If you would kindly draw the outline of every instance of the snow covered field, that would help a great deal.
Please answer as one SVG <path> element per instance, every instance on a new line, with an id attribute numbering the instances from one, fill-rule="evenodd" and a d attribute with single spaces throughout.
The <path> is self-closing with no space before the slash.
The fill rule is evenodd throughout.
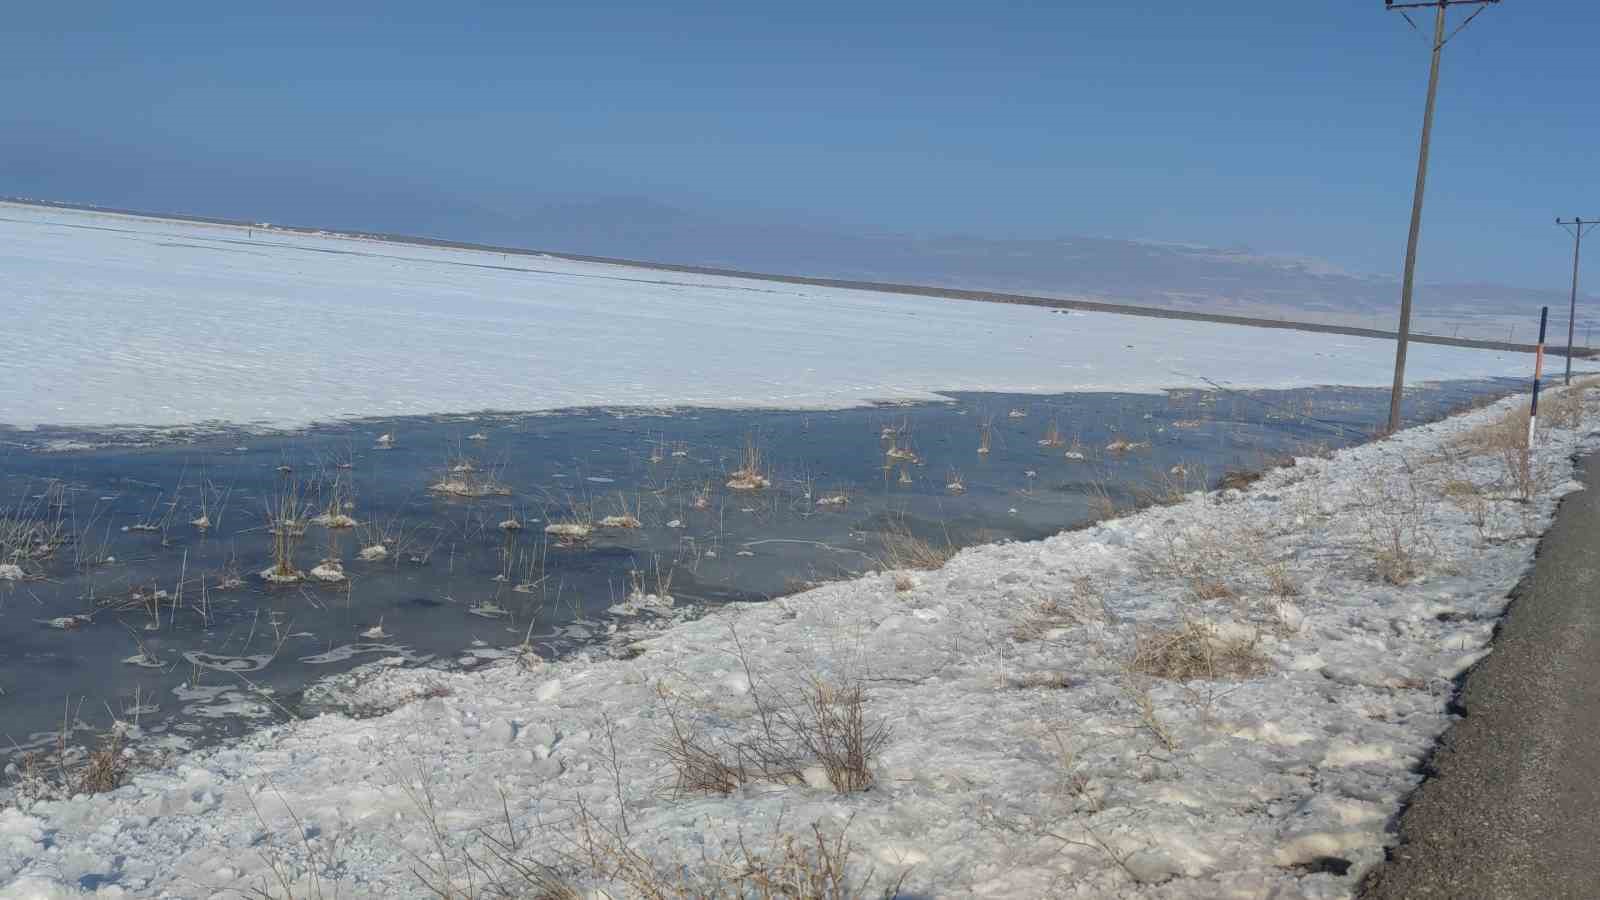
<path id="1" fill-rule="evenodd" d="M 777 833 L 848 830 L 856 873 L 898 878 L 914 896 L 1243 898 L 1344 897 L 1382 853 L 1389 823 L 1448 716 L 1453 678 L 1478 659 L 1561 494 L 1577 489 L 1568 455 L 1595 442 L 1584 427 L 1541 430 L 1526 503 L 1514 498 L 1517 470 L 1483 436 L 1525 397 L 1270 473 L 1248 490 L 1210 493 L 1037 542 L 990 545 L 964 551 L 939 570 L 866 576 L 758 605 L 725 609 L 663 631 L 619 634 L 608 651 L 562 662 L 453 673 L 371 667 L 343 687 L 355 703 L 395 710 L 362 720 L 329 715 L 260 732 L 238 744 L 186 756 L 109 794 L 0 810 L 0 895 L 33 898 L 78 894 L 193 897 L 271 888 L 277 873 L 298 881 L 297 896 L 427 896 L 416 871 L 466 878 L 468 854 L 496 870 L 483 833 L 504 835 L 505 818 L 522 838 L 518 856 L 555 861 L 575 850 L 578 801 L 624 845 L 668 874 L 713 869 L 739 839 L 765 848 Z M 803 784 L 746 782 L 727 796 L 680 792 L 662 749 L 671 711 L 709 737 L 751 736 L 761 730 L 754 696 L 787 697 L 809 676 L 865 688 L 867 716 L 893 728 L 872 764 L 873 789 L 841 796 L 812 770 Z M 1155 673 L 1199 659 L 1225 676 L 1178 681 Z M 562 870 L 582 888 L 596 887 L 592 869 Z M 1199 642 L 1164 643 L 1182 627 Z"/>
<path id="2" fill-rule="evenodd" d="M 0 267 L 6 274 L 5 352 L 0 354 L 0 426 L 165 427 L 216 421 L 286 428 L 349 417 L 502 410 L 530 411 L 582 406 L 842 407 L 873 400 L 930 399 L 937 390 L 1051 392 L 1207 387 L 1206 378 L 1235 386 L 1388 385 L 1394 345 L 1380 340 L 1087 313 L 1064 315 L 1037 308 L 892 295 L 367 241 L 0 204 Z M 1407 371 L 1413 381 L 1529 374 L 1527 356 L 1416 344 Z"/>

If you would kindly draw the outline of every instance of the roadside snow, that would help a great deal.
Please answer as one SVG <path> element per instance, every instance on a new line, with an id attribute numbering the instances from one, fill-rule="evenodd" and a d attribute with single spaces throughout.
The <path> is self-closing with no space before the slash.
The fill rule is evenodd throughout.
<path id="1" fill-rule="evenodd" d="M 1570 429 L 1542 430 L 1535 460 L 1540 490 L 1529 504 L 1508 498 L 1502 457 L 1458 450 L 1460 438 L 1527 402 L 1518 399 L 1268 474 L 1250 490 L 1212 493 L 1044 540 L 969 548 L 938 571 L 874 575 L 755 605 L 726 608 L 658 633 L 621 634 L 607 652 L 551 664 L 504 663 L 455 674 L 374 665 L 328 689 L 360 708 L 399 708 L 372 719 L 328 715 L 259 732 L 235 744 L 185 756 L 110 794 L 0 810 L 0 894 L 13 897 L 68 896 L 83 888 L 139 896 L 193 896 L 271 888 L 273 867 L 347 896 L 427 896 L 413 872 L 477 849 L 506 815 L 529 836 L 520 852 L 548 859 L 571 848 L 577 800 L 658 865 L 700 867 L 727 857 L 733 842 L 822 827 L 848 830 L 857 870 L 897 877 L 917 896 L 1345 897 L 1392 838 L 1387 827 L 1449 715 L 1452 679 L 1480 656 L 1562 493 L 1576 489 L 1569 454 L 1594 442 Z M 813 776 L 809 785 L 748 784 L 726 797 L 675 793 L 673 772 L 659 748 L 672 704 L 709 736 L 753 733 L 756 692 L 781 693 L 810 677 L 866 687 L 868 715 L 893 726 L 870 791 L 839 796 Z M 1185 683 L 1129 673 L 1135 650 L 1187 621 L 1220 657 L 1233 648 L 1261 674 Z M 1413 568 L 1419 577 L 1403 586 L 1378 581 L 1375 571 Z M 444 834 L 444 852 L 428 837 L 424 805 Z"/>
<path id="2" fill-rule="evenodd" d="M 159 428 L 215 422 L 283 428 L 344 418 L 494 410 L 529 411 L 586 406 L 845 407 L 875 400 L 929 400 L 941 389 L 1028 392 L 1140 391 L 1209 386 L 1202 378 L 1237 387 L 1376 386 L 1388 384 L 1393 342 L 1298 332 L 905 296 L 409 245 L 0 204 L 0 255 L 10 310 L 0 363 L 0 425 Z M 1407 374 L 1415 381 L 1527 375 L 1527 355 L 1414 345 Z"/>

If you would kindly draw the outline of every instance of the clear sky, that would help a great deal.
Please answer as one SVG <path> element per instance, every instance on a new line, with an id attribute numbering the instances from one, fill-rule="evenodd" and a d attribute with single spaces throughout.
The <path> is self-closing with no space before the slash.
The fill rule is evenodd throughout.
<path id="1" fill-rule="evenodd" d="M 735 3 L 506 2 L 118 2 L 11 3 L 0 39 L 0 193 L 288 221 L 407 230 L 431 209 L 505 209 L 550 198 L 632 196 L 746 221 L 801 222 L 857 230 L 1037 237 L 1084 235 L 1196 242 L 1318 256 L 1360 272 L 1397 273 L 1401 265 L 1428 61 L 1427 39 L 1377 0 L 1118 0 Z M 1600 117 L 1596 116 L 1600 6 L 1595 0 L 1504 0 L 1446 46 L 1419 276 L 1426 280 L 1564 286 L 1569 248 L 1553 217 L 1600 214 Z"/>

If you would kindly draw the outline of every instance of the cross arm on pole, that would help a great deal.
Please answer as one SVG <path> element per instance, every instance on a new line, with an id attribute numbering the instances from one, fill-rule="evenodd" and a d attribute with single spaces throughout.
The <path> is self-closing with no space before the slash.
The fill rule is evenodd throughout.
<path id="1" fill-rule="evenodd" d="M 1385 8 L 1392 9 L 1427 8 L 1445 6 L 1498 4 L 1502 0 L 1416 0 L 1416 2 L 1402 2 L 1398 3 L 1393 0 L 1385 0 Z"/>
<path id="2" fill-rule="evenodd" d="M 1587 219 L 1580 217 L 1576 217 L 1570 220 L 1564 220 L 1558 217 L 1555 223 L 1579 238 L 1587 234 L 1600 224 L 1600 216 Z"/>

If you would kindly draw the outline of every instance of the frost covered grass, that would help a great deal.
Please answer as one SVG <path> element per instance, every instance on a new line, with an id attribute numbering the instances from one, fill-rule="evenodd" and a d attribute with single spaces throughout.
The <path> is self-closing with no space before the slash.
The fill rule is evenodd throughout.
<path id="1" fill-rule="evenodd" d="M 533 658 L 451 674 L 372 664 L 339 681 L 352 710 L 392 710 L 363 718 L 332 714 L 279 726 L 177 760 L 107 793 L 72 799 L 25 798 L 0 813 L 0 877 L 40 896 L 74 896 L 87 884 L 137 895 L 264 892 L 302 896 L 337 879 L 340 896 L 506 896 L 552 891 L 548 896 L 862 896 L 901 886 L 915 896 L 1347 897 L 1393 837 L 1386 829 L 1451 715 L 1454 679 L 1488 651 L 1493 628 L 1563 493 L 1576 489 L 1569 456 L 1588 447 L 1596 401 L 1553 393 L 1551 401 L 1582 405 L 1578 413 L 1540 428 L 1529 451 L 1536 479 L 1526 500 L 1496 446 L 1473 435 L 1514 416 L 1524 397 L 1265 473 L 1246 488 L 1207 492 L 1039 541 L 969 547 L 934 568 L 885 571 L 761 603 L 726 606 L 663 630 L 621 628 L 607 644 L 552 663 Z M 770 884 L 851 884 L 848 893 L 754 892 L 756 872 Z M 1406 577 L 1389 577 L 1382 560 L 1399 533 Z"/>

